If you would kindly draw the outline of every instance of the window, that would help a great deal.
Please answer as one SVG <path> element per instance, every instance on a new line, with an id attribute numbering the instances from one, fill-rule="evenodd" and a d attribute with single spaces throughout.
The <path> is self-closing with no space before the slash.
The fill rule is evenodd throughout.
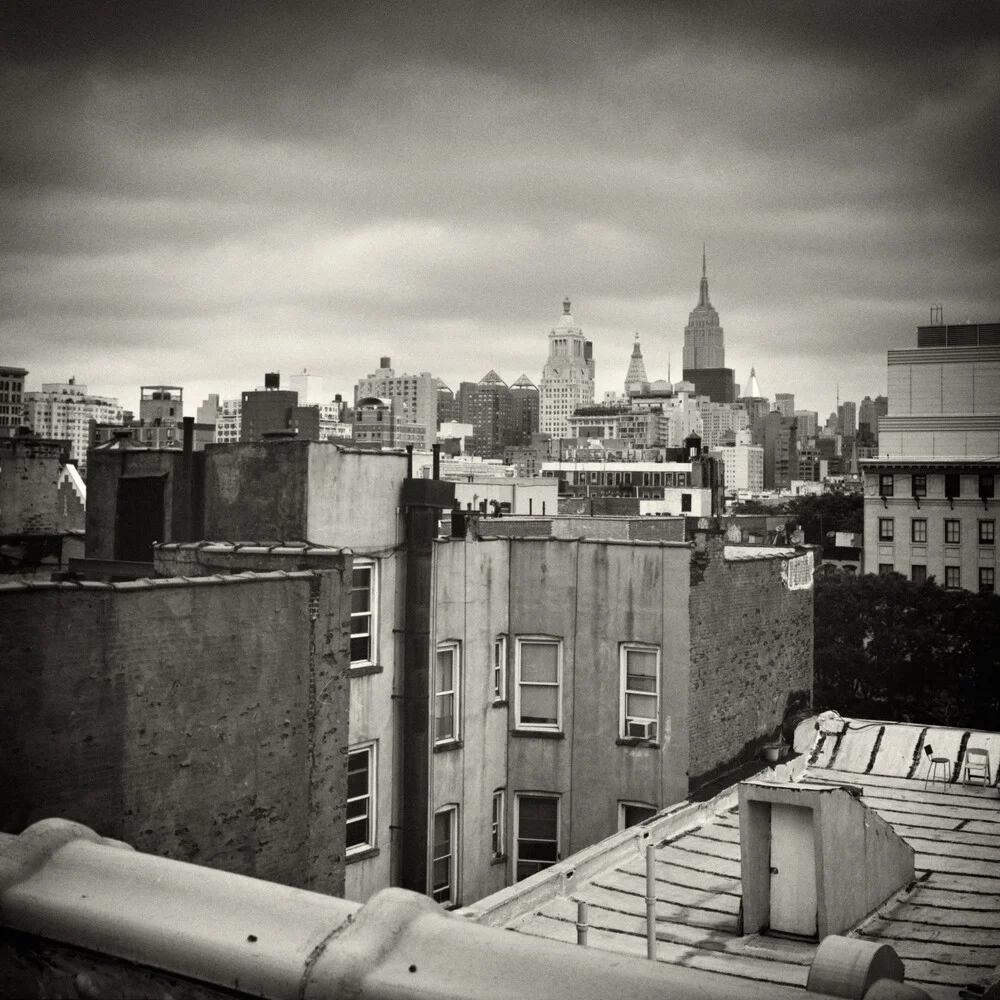
<path id="1" fill-rule="evenodd" d="M 349 855 L 375 847 L 376 765 L 376 745 L 372 743 L 348 750 L 348 777 L 346 831 L 346 850 Z"/>
<path id="2" fill-rule="evenodd" d="M 493 642 L 492 695 L 494 702 L 506 700 L 506 678 L 507 644 L 506 636 L 498 636 Z"/>
<path id="3" fill-rule="evenodd" d="M 439 645 L 437 652 L 434 694 L 434 714 L 435 724 L 434 741 L 436 745 L 457 741 L 460 735 L 459 726 L 461 666 L 460 645 L 456 641 Z"/>
<path id="4" fill-rule="evenodd" d="M 923 584 L 927 578 L 927 572 L 926 565 L 922 564 L 911 564 L 911 581 L 917 584 Z"/>
<path id="5" fill-rule="evenodd" d="M 894 519 L 890 518 L 879 518 L 879 541 L 892 541 L 894 538 Z"/>
<path id="6" fill-rule="evenodd" d="M 505 793 L 504 789 L 499 789 L 493 792 L 492 805 L 492 840 L 491 847 L 492 857 L 496 859 L 504 857 L 506 852 L 505 841 Z"/>
<path id="7" fill-rule="evenodd" d="M 961 537 L 961 522 L 956 519 L 947 519 L 944 521 L 945 535 L 945 542 L 949 544 L 956 544 L 960 543 Z"/>
<path id="8" fill-rule="evenodd" d="M 961 496 L 961 478 L 960 474 L 954 473 L 946 473 L 944 477 L 945 489 L 945 498 L 956 498 Z"/>
<path id="9" fill-rule="evenodd" d="M 945 569 L 945 587 L 948 589 L 961 589 L 961 572 L 960 567 L 952 566 L 947 566 Z"/>
<path id="10" fill-rule="evenodd" d="M 926 519 L 913 519 L 911 522 L 911 541 L 915 543 L 926 543 L 927 539 L 927 523 Z"/>
<path id="11" fill-rule="evenodd" d="M 550 866 L 559 860 L 559 797 L 540 795 L 517 795 L 516 800 L 516 841 L 515 880 L 520 881 Z"/>
<path id="12" fill-rule="evenodd" d="M 927 478 L 925 474 L 912 474 L 912 495 L 915 497 L 926 497 L 927 493 Z"/>
<path id="13" fill-rule="evenodd" d="M 561 696 L 562 640 L 553 638 L 533 637 L 529 638 L 518 638 L 516 664 L 517 673 L 516 704 L 515 708 L 517 729 L 557 731 L 561 729 Z"/>
<path id="14" fill-rule="evenodd" d="M 458 897 L 457 890 L 457 806 L 449 806 L 434 812 L 434 836 L 432 866 L 432 881 L 431 896 L 437 902 L 452 906 L 457 904 Z"/>
<path id="15" fill-rule="evenodd" d="M 885 497 L 892 497 L 894 494 L 894 477 L 892 473 L 885 473 L 879 475 L 879 495 Z"/>
<path id="16" fill-rule="evenodd" d="M 978 526 L 979 545 L 993 545 L 995 540 L 995 520 L 980 520 Z"/>
<path id="17" fill-rule="evenodd" d="M 620 703 L 620 738 L 632 739 L 656 740 L 658 733 L 659 704 L 658 700 L 659 656 L 659 647 L 634 644 L 622 644 L 620 651 L 621 692 Z"/>
<path id="18" fill-rule="evenodd" d="M 990 499 L 994 498 L 995 481 L 993 474 L 981 474 L 979 477 L 979 495 L 981 499 Z"/>
<path id="19" fill-rule="evenodd" d="M 620 801 L 618 805 L 618 827 L 619 831 L 632 827 L 656 815 L 658 811 L 656 807 L 645 803 Z"/>
<path id="20" fill-rule="evenodd" d="M 979 567 L 979 593 L 992 593 L 995 588 L 995 572 L 993 567 Z"/>
<path id="21" fill-rule="evenodd" d="M 692 508 L 692 499 L 691 494 L 683 493 L 681 496 L 681 512 L 691 512 Z"/>
<path id="22" fill-rule="evenodd" d="M 351 598 L 351 666 L 375 665 L 376 660 L 376 631 L 377 615 L 376 565 L 372 560 L 355 559 L 353 564 Z"/>
<path id="23" fill-rule="evenodd" d="M 880 563 L 878 571 L 880 575 L 886 575 L 891 574 L 894 570 L 894 564 Z"/>

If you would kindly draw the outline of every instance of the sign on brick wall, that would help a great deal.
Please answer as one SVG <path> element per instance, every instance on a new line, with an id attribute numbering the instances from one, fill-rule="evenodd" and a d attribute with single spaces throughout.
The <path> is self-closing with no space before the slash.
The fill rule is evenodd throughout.
<path id="1" fill-rule="evenodd" d="M 781 577 L 783 585 L 790 590 L 812 589 L 813 583 L 813 572 L 814 566 L 813 555 L 811 551 L 804 554 L 785 560 L 782 565 Z"/>

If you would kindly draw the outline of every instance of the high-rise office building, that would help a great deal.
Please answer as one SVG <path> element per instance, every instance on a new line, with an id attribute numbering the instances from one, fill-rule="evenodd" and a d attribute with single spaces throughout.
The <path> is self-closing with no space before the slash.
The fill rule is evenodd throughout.
<path id="1" fill-rule="evenodd" d="M 723 368 L 725 364 L 724 333 L 719 321 L 719 315 L 710 302 L 707 274 L 707 259 L 703 248 L 703 273 L 701 278 L 698 304 L 690 314 L 688 324 L 685 328 L 683 358 L 684 379 L 688 380 L 687 372 L 699 369 L 714 369 Z"/>
<path id="2" fill-rule="evenodd" d="M 522 374 L 511 386 L 511 416 L 512 436 L 510 444 L 521 447 L 529 446 L 532 442 L 533 436 L 538 434 L 540 398 L 538 389 L 526 374 Z"/>
<path id="3" fill-rule="evenodd" d="M 438 382 L 428 371 L 416 375 L 410 374 L 396 375 L 387 356 L 380 358 L 380 368 L 355 385 L 355 403 L 364 398 L 399 399 L 405 407 L 408 423 L 425 426 L 424 440 L 418 445 L 428 451 L 435 439 L 438 422 Z"/>
<path id="4" fill-rule="evenodd" d="M 459 398 L 460 422 L 473 425 L 473 436 L 468 450 L 474 455 L 485 458 L 501 458 L 505 447 L 513 441 L 511 388 L 491 369 L 478 383 L 461 383 Z"/>
<path id="5" fill-rule="evenodd" d="M 16 436 L 18 428 L 22 424 L 24 405 L 23 399 L 24 381 L 28 371 L 22 368 L 6 366 L 0 366 L 0 437 Z"/>
<path id="6" fill-rule="evenodd" d="M 778 411 L 785 417 L 793 417 L 795 413 L 794 398 L 794 393 L 776 393 L 775 398 L 774 409 Z"/>
<path id="7" fill-rule="evenodd" d="M 647 376 L 640 345 L 638 332 L 636 332 L 634 344 L 624 384 L 624 395 L 627 397 L 631 395 L 647 391 L 649 387 L 649 381 Z"/>
<path id="8" fill-rule="evenodd" d="M 841 435 L 845 438 L 853 438 L 857 432 L 857 421 L 856 417 L 857 407 L 855 402 L 851 401 L 846 401 L 838 406 L 838 424 Z"/>
<path id="9" fill-rule="evenodd" d="M 813 439 L 817 436 L 819 427 L 818 422 L 818 414 L 816 411 L 802 410 L 795 410 L 790 416 L 794 416 L 798 424 L 798 436 L 800 441 L 807 441 Z"/>
<path id="10" fill-rule="evenodd" d="M 558 323 L 549 333 L 549 354 L 539 386 L 540 413 L 539 420 L 540 431 L 554 438 L 569 437 L 568 417 L 574 413 L 577 407 L 593 403 L 595 368 L 591 342 L 586 340 L 580 327 L 576 325 L 570 311 L 571 301 L 567 297 L 563 303 L 563 313 Z"/>

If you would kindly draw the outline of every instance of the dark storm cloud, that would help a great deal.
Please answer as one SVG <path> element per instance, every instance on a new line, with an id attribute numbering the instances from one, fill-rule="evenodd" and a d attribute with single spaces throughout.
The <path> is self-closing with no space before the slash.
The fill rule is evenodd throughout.
<path id="1" fill-rule="evenodd" d="M 100 347 L 134 349 L 106 380 L 117 390 L 149 379 L 152 364 L 171 366 L 161 377 L 187 384 L 213 373 L 224 392 L 254 383 L 262 366 L 306 365 L 335 377 L 341 392 L 384 351 L 405 368 L 433 368 L 453 383 L 493 366 L 510 379 L 524 370 L 537 377 L 562 294 L 573 292 L 577 316 L 597 342 L 600 384 L 618 384 L 633 330 L 642 328 L 652 369 L 680 356 L 681 331 L 697 290 L 700 241 L 709 242 L 713 296 L 726 327 L 729 362 L 744 370 L 751 362 L 808 395 L 829 395 L 829 356 L 837 351 L 861 394 L 880 388 L 886 346 L 906 342 L 929 302 L 947 299 L 985 319 L 996 315 L 997 211 L 998 16 L 995 4 L 796 4 L 467 4 L 329 5 L 36 3 L 9 5 L 0 37 L 0 327 L 6 355 L 48 380 L 87 357 L 91 383 L 103 378 Z"/>

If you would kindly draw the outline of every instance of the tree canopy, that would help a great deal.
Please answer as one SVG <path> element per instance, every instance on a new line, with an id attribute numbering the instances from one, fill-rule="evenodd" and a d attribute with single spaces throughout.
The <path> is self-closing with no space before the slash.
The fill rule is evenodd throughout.
<path id="1" fill-rule="evenodd" d="M 833 708 L 847 715 L 895 721 L 908 721 L 991 730 L 1000 730 L 1000 596 L 942 589 L 933 579 L 917 586 L 899 574 L 857 576 L 835 573 L 815 577 L 814 659 L 816 708 Z"/>

